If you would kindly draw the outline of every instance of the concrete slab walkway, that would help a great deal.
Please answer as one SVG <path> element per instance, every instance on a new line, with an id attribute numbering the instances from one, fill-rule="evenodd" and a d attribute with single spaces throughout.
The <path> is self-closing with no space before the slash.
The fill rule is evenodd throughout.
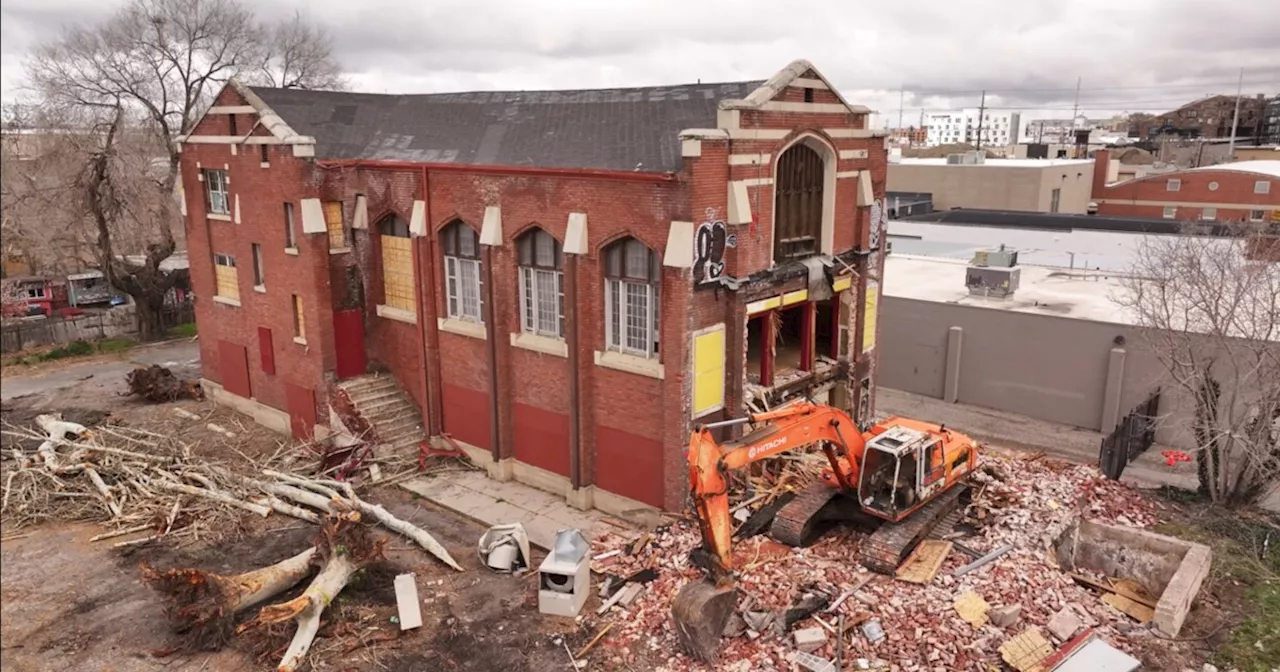
<path id="1" fill-rule="evenodd" d="M 561 498 L 546 492 L 512 481 L 503 482 L 490 479 L 482 470 L 422 477 L 403 482 L 400 486 L 438 505 L 466 516 L 488 526 L 521 522 L 525 528 L 532 544 L 546 550 L 553 544 L 556 533 L 563 529 L 578 528 L 590 541 L 604 531 L 621 531 L 616 525 L 602 522 L 607 515 L 596 510 L 584 511 L 573 508 Z"/>

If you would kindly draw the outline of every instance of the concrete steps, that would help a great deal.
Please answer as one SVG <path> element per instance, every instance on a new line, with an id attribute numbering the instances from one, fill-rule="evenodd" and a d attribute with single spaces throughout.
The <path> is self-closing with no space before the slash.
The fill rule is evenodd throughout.
<path id="1" fill-rule="evenodd" d="M 387 374 L 370 374 L 338 383 L 339 387 L 347 392 L 358 415 L 372 426 L 384 454 L 416 453 L 418 444 L 426 440 L 420 410 L 392 376 Z"/>

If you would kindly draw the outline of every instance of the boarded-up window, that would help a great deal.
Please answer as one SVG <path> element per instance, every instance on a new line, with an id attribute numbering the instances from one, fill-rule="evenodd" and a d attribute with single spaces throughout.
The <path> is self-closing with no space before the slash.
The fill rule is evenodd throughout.
<path id="1" fill-rule="evenodd" d="M 339 249 L 347 247 L 347 242 L 345 230 L 343 224 L 342 203 L 338 201 L 326 201 L 324 205 L 324 214 L 330 249 Z"/>
<path id="2" fill-rule="evenodd" d="M 803 144 L 797 144 L 786 150 L 779 159 L 775 181 L 776 205 L 774 219 L 774 261 L 780 263 L 816 254 L 819 250 L 819 240 L 822 230 L 825 170 L 823 159 L 813 148 Z"/>
<path id="3" fill-rule="evenodd" d="M 294 338 L 305 340 L 305 318 L 301 298 L 297 295 L 292 295 Z"/>
<path id="4" fill-rule="evenodd" d="M 382 220 L 379 225 L 382 254 L 382 266 L 384 293 L 384 305 L 411 313 L 416 311 L 412 253 L 412 245 L 407 222 L 393 215 Z"/>
<path id="5" fill-rule="evenodd" d="M 725 388 L 725 326 L 721 324 L 696 332 L 693 336 L 693 366 L 692 413 L 695 418 L 723 408 Z"/>
<path id="6" fill-rule="evenodd" d="M 235 256 L 230 255 L 214 254 L 216 295 L 238 301 L 240 297 L 239 293 L 237 269 Z"/>

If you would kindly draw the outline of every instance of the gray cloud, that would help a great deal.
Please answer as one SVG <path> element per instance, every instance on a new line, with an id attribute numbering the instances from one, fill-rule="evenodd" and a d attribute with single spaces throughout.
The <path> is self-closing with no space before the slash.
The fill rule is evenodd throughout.
<path id="1" fill-rule="evenodd" d="M 813 0 L 792 10 L 761 0 L 649 0 L 645 1 L 543 0 L 539 2 L 440 0 L 420 4 L 394 0 L 277 0 L 257 6 L 263 18 L 282 17 L 299 10 L 332 32 L 338 57 L 358 88 L 391 92 L 485 89 L 576 88 L 766 78 L 795 57 L 809 58 L 847 95 L 897 121 L 901 89 L 904 119 L 918 118 L 920 108 L 976 106 L 984 88 L 990 107 L 1023 109 L 1027 117 L 1066 116 L 1074 105 L 1076 78 L 1083 80 L 1078 104 L 1089 114 L 1123 110 L 1163 110 L 1210 93 L 1233 93 L 1240 67 L 1245 68 L 1246 92 L 1280 92 L 1280 48 L 1273 29 L 1280 24 L 1280 2 L 1221 3 L 1210 0 L 1077 0 L 1050 2 L 900 0 L 872 5 L 836 0 Z M 68 22 L 96 19 L 125 0 L 6 0 L 3 10 L 3 76 L 5 96 L 12 93 L 24 53 Z"/>

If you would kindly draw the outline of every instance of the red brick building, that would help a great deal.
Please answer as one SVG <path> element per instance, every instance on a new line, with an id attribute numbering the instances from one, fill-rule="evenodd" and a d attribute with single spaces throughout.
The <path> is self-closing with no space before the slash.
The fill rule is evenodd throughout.
<path id="1" fill-rule="evenodd" d="M 847 103 L 809 63 L 798 60 L 766 81 L 585 91 L 387 95 L 252 88 L 233 82 L 182 144 L 188 235 L 206 384 L 210 395 L 302 437 L 365 432 L 383 444 L 452 439 L 496 478 L 514 478 L 563 495 L 579 506 L 618 510 L 644 504 L 676 510 L 688 491 L 683 455 L 691 426 L 806 394 L 844 406 L 866 419 L 870 414 L 886 155 L 883 133 L 866 128 L 869 109 Z"/>
<path id="2" fill-rule="evenodd" d="M 1110 184 L 1106 183 L 1110 152 L 1103 150 L 1096 153 L 1092 199 L 1098 206 L 1098 214 L 1144 217 L 1162 217 L 1167 219 L 1230 222 L 1240 221 L 1259 222 L 1280 222 L 1280 161 L 1260 160 L 1233 162 L 1157 174 Z"/>

